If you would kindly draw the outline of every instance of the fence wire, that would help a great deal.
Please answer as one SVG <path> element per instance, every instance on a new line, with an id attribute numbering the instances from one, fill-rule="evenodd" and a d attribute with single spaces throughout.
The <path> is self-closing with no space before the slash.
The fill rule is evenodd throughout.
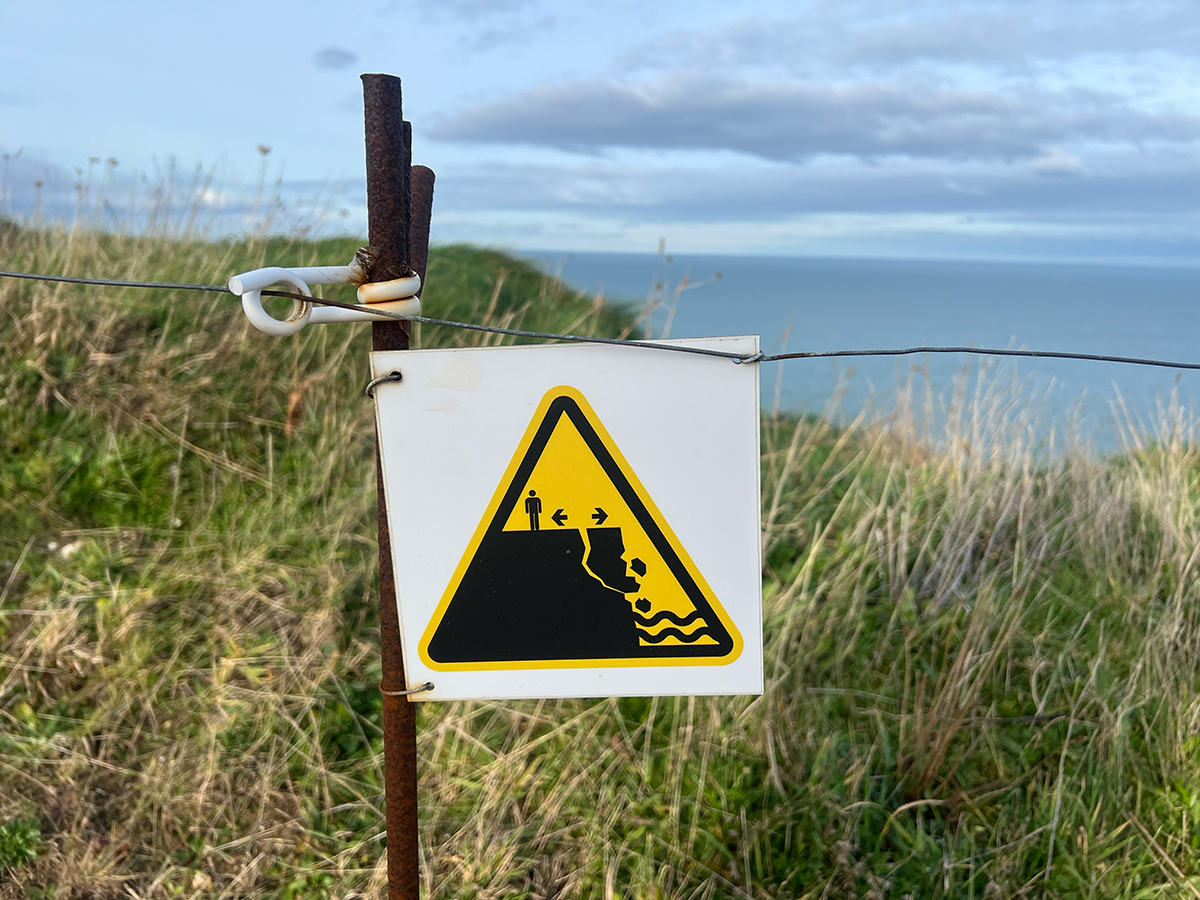
<path id="1" fill-rule="evenodd" d="M 744 354 L 661 342 L 523 330 L 414 315 L 408 315 L 371 308 L 370 313 L 387 318 L 522 338 L 625 346 L 684 353 L 729 359 L 738 364 L 804 359 L 899 356 L 929 354 L 972 354 L 982 356 L 1055 359 L 1102 362 L 1187 370 L 1200 370 L 1200 362 L 1174 361 L 1150 358 L 1051 350 L 925 345 L 904 348 L 852 349 Z M 113 280 L 7 271 L 0 270 L 0 277 L 96 286 L 186 290 L 233 294 L 227 286 L 184 283 Z M 287 291 L 263 290 L 261 295 L 286 297 L 310 303 L 358 311 L 363 309 L 362 305 L 348 304 Z"/>

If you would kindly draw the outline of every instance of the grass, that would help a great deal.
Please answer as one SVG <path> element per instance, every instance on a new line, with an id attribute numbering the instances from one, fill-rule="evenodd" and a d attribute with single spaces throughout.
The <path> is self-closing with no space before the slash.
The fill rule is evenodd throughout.
<path id="1" fill-rule="evenodd" d="M 42 837 L 38 818 L 12 820 L 0 826 L 0 872 L 6 872 L 36 859 Z"/>
<path id="2" fill-rule="evenodd" d="M 1200 455 L 1182 413 L 1111 459 L 1037 445 L 1020 404 L 997 384 L 930 415 L 917 389 L 901 393 L 890 416 L 837 429 L 822 418 L 768 417 L 763 434 L 766 691 L 762 697 L 428 704 L 419 707 L 423 886 L 426 897 L 801 898 L 1200 897 L 1200 594 Z M 0 282 L 0 805 L 0 898 L 381 898 L 384 889 L 372 416 L 366 400 L 366 327 L 308 328 L 295 339 L 269 339 L 249 329 L 231 298 Z M 208 243 L 7 228 L 0 236 L 2 268 L 215 283 L 242 268 L 349 260 L 353 241 Z M 590 301 L 503 254 L 453 246 L 433 252 L 425 307 L 438 315 L 543 329 L 619 334 L 634 326 L 630 313 Z M 485 336 L 425 327 L 422 346 L 484 341 Z"/>

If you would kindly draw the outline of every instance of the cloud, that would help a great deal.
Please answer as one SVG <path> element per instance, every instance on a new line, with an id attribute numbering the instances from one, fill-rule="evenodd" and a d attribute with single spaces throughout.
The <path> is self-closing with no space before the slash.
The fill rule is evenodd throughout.
<path id="1" fill-rule="evenodd" d="M 355 53 L 338 47 L 330 46 L 315 53 L 313 57 L 313 63 L 316 68 L 323 70 L 337 71 L 346 69 L 357 61 L 358 57 Z"/>
<path id="2" fill-rule="evenodd" d="M 1038 173 L 1051 176 L 1068 176 L 1081 174 L 1083 170 L 1081 159 L 1058 148 L 1051 148 L 1048 152 L 1032 161 L 1030 166 Z"/>
<path id="3" fill-rule="evenodd" d="M 1045 218 L 1090 223 L 1099 221 L 1128 222 L 1131 231 L 1145 227 L 1147 219 L 1188 219 L 1195 227 L 1200 200 L 1200 190 L 1191 168 L 1162 166 L 1153 171 L 1110 170 L 1080 177 L 1047 179 L 1027 166 L 996 167 L 935 162 L 892 168 L 853 163 L 807 167 L 756 165 L 718 168 L 676 166 L 640 168 L 620 159 L 587 165 L 490 166 L 454 172 L 439 195 L 442 210 L 480 209 L 616 216 L 632 222 L 677 221 L 727 222 L 782 221 L 810 214 L 950 214 Z"/>
<path id="4" fill-rule="evenodd" d="M 916 14 L 870 21 L 853 31 L 844 51 L 845 58 L 895 63 L 923 59 L 976 64 L 1066 58 L 1095 53 L 1128 55 L 1169 50 L 1194 55 L 1200 35 L 1200 24 L 1190 3 L 1177 0 L 1144 0 L 1136 8 L 1077 2 L 1032 5 L 1018 3 L 1000 7 L 982 4 L 925 7 Z"/>
<path id="5" fill-rule="evenodd" d="M 787 16 L 748 15 L 715 29 L 684 29 L 629 50 L 621 60 L 626 67 L 653 69 L 713 65 L 809 71 L 820 65 L 906 66 L 931 62 L 993 67 L 1024 67 L 1033 61 L 1061 60 L 1094 53 L 1122 57 L 1169 52 L 1195 58 L 1200 44 L 1200 19 L 1191 0 L 1141 0 L 1136 7 L 1079 0 L 1034 3 L 1012 2 L 1001 5 L 979 0 L 858 0 L 810 0 L 800 14 Z"/>
<path id="6" fill-rule="evenodd" d="M 556 16 L 546 15 L 535 19 L 525 20 L 510 20 L 502 24 L 482 30 L 464 43 L 467 48 L 473 51 L 485 51 L 504 47 L 526 45 L 535 35 L 553 30 L 557 23 Z"/>
<path id="7" fill-rule="evenodd" d="M 633 84 L 597 79 L 544 87 L 468 109 L 439 123 L 432 135 L 443 140 L 533 145 L 588 152 L 617 147 L 663 150 L 724 150 L 772 160 L 798 161 L 825 154 L 875 158 L 897 156 L 960 159 L 1010 159 L 1042 156 L 1047 146 L 1077 140 L 1124 143 L 1154 140 L 1184 142 L 1200 140 L 1200 117 L 1171 111 L 1143 111 L 1114 94 L 1077 88 L 1055 91 L 1027 89 L 1010 92 L 877 82 L 835 85 L 799 80 L 763 80 L 685 73 Z"/>
<path id="8" fill-rule="evenodd" d="M 507 221 L 519 236 L 532 223 L 603 223 L 603 230 L 632 233 L 676 226 L 783 233 L 799 222 L 870 221 L 875 229 L 934 220 L 981 233 L 986 222 L 1010 234 L 1089 234 L 1098 228 L 1125 241 L 1194 247 L 1200 195 L 1194 172 L 1200 160 L 1200 111 L 1194 103 L 1194 85 L 1200 76 L 1200 23 L 1193 0 L 1142 0 L 1137 4 L 1096 4 L 1090 0 L 791 0 L 784 14 L 758 14 L 752 5 L 676 18 L 668 29 L 632 37 L 598 69 L 583 55 L 509 89 L 488 86 L 423 126 L 460 168 L 446 178 L 440 208 L 464 222 Z"/>

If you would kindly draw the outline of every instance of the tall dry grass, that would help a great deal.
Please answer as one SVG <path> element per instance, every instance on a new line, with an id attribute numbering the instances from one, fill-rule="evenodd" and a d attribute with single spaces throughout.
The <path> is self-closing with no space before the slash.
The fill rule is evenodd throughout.
<path id="1" fill-rule="evenodd" d="M 427 704 L 419 709 L 423 878 L 426 897 L 1147 897 L 1200 896 L 1200 743 L 1197 739 L 1197 456 L 1194 425 L 1173 408 L 1156 434 L 1130 432 L 1128 450 L 1108 458 L 1046 441 L 1020 392 L 986 372 L 940 405 L 918 380 L 885 415 L 837 428 L 820 418 L 767 417 L 763 439 L 766 689 L 762 697 Z M 382 897 L 384 887 L 371 425 L 362 328 L 311 329 L 286 342 L 253 333 L 227 298 L 144 294 L 0 282 L 0 383 L 0 822 L 37 821 L 37 857 L 0 873 L 0 897 Z M 349 259 L 350 242 L 194 243 L 8 229 L 0 239 L 5 268 L 214 282 L 242 267 Z M 631 321 L 500 255 L 450 247 L 433 255 L 426 304 L 443 315 L 550 329 L 624 330 Z M 425 346 L 482 338 L 425 329 Z"/>

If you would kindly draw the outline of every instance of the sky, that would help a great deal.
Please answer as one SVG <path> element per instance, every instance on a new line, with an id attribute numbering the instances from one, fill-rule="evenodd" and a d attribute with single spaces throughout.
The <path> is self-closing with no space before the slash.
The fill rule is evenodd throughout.
<path id="1" fill-rule="evenodd" d="M 602 0 L 366 0 L 359 9 L 328 1 L 86 4 L 77 0 L 0 0 L 0 213 L 70 218 L 79 203 L 105 220 L 145 225 L 157 189 L 197 200 L 216 228 L 236 230 L 265 219 L 269 203 L 254 200 L 260 175 L 284 200 L 273 227 L 307 222 L 327 231 L 365 232 L 361 72 L 390 72 L 403 78 L 404 115 L 413 122 L 414 160 L 437 171 L 433 238 L 525 250 L 654 252 L 661 236 L 681 253 L 1076 260 L 1192 263 L 1200 256 L 1200 10 L 1194 0 L 987 2 L 980 0 L 804 0 L 738 3 Z"/>

